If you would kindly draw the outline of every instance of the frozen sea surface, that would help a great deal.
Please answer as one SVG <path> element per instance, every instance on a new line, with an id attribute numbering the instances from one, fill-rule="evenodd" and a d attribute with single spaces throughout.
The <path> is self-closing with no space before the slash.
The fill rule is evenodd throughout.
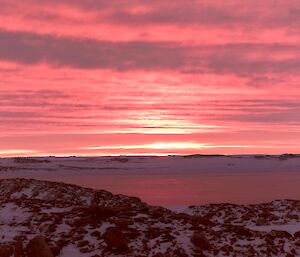
<path id="1" fill-rule="evenodd" d="M 227 156 L 199 156 L 186 157 L 180 156 L 158 157 L 74 157 L 20 158 L 0 158 L 0 178 L 23 177 L 65 182 L 98 189 L 104 189 L 116 193 L 124 194 L 138 197 L 149 204 L 162 205 L 175 209 L 181 206 L 226 202 L 237 203 L 254 203 L 270 201 L 276 199 L 300 199 L 300 155 L 286 156 L 245 155 Z"/>

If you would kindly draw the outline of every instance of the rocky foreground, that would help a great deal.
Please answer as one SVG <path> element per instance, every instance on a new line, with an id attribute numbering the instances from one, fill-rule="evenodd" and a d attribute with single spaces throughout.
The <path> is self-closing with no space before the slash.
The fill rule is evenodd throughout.
<path id="1" fill-rule="evenodd" d="M 69 257 L 129 256 L 143 257 L 230 256 L 300 256 L 300 201 L 288 200 L 275 201 L 265 204 L 249 205 L 215 204 L 200 206 L 192 206 L 186 209 L 184 213 L 177 213 L 161 207 L 149 206 L 138 198 L 121 195 L 114 195 L 106 191 L 90 189 L 68 184 L 27 179 L 7 179 L 0 181 L 0 257 L 51 257 L 55 256 Z"/>

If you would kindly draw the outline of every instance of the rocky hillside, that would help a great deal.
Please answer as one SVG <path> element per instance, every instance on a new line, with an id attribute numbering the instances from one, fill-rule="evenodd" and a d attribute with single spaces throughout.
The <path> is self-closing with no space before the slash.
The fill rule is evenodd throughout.
<path id="1" fill-rule="evenodd" d="M 55 256 L 64 257 L 86 257 L 113 256 L 147 257 L 226 256 L 300 256 L 300 201 L 284 200 L 264 204 L 250 205 L 216 204 L 201 206 L 191 206 L 183 213 L 177 213 L 161 207 L 155 207 L 147 205 L 137 198 L 120 195 L 114 195 L 106 191 L 89 189 L 67 184 L 26 179 L 8 179 L 0 181 L 0 257 L 51 257 Z"/>

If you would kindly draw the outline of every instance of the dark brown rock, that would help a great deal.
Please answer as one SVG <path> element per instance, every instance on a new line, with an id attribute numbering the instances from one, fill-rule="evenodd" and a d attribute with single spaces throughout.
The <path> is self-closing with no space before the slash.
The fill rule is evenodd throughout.
<path id="1" fill-rule="evenodd" d="M 69 244 L 69 240 L 63 239 L 59 239 L 61 240 L 58 240 L 56 245 L 60 248 L 62 248 L 68 245 Z"/>
<path id="2" fill-rule="evenodd" d="M 128 219 L 120 218 L 122 219 L 114 220 L 114 224 L 122 229 L 127 229 L 129 225 L 131 225 L 133 222 Z"/>
<path id="3" fill-rule="evenodd" d="M 78 250 L 82 253 L 88 253 L 90 251 L 88 247 L 83 247 L 85 248 L 81 248 Z"/>
<path id="4" fill-rule="evenodd" d="M 58 245 L 55 245 L 50 247 L 51 251 L 52 252 L 54 256 L 58 256 L 60 253 L 62 248 Z"/>
<path id="5" fill-rule="evenodd" d="M 79 241 L 77 244 L 77 246 L 81 248 L 82 247 L 84 247 L 88 245 L 90 243 L 86 240 L 82 241 Z"/>
<path id="6" fill-rule="evenodd" d="M 146 237 L 150 239 L 153 239 L 159 237 L 163 232 L 160 228 L 154 227 L 149 227 L 145 234 L 146 234 Z"/>
<path id="7" fill-rule="evenodd" d="M 256 225 L 261 226 L 261 225 L 265 225 L 266 224 L 266 220 L 262 218 L 258 218 L 256 222 Z"/>
<path id="8" fill-rule="evenodd" d="M 226 254 L 224 255 L 229 255 L 232 251 L 233 253 L 233 247 L 230 245 L 226 245 L 222 247 L 221 250 L 222 251 Z"/>
<path id="9" fill-rule="evenodd" d="M 300 240 L 297 240 L 295 243 L 296 246 L 300 247 Z"/>
<path id="10" fill-rule="evenodd" d="M 210 243 L 206 237 L 202 232 L 194 232 L 193 237 L 192 235 L 191 241 L 195 246 L 203 250 L 207 250 L 211 249 L 211 247 Z"/>
<path id="11" fill-rule="evenodd" d="M 234 229 L 233 230 L 238 236 L 247 237 L 249 238 L 250 237 L 253 235 L 253 232 L 249 229 L 242 226 L 234 226 Z"/>
<path id="12" fill-rule="evenodd" d="M 12 255 L 13 251 L 12 247 L 6 246 L 0 246 L 0 256 L 3 257 L 10 257 Z"/>
<path id="13" fill-rule="evenodd" d="M 283 231 L 273 230 L 267 234 L 267 236 L 273 238 L 273 239 L 278 238 L 285 238 L 289 239 L 293 236 L 291 234 L 286 231 Z"/>
<path id="14" fill-rule="evenodd" d="M 127 231 L 126 236 L 130 239 L 135 239 L 139 237 L 141 233 L 137 229 L 131 228 L 130 227 Z"/>
<path id="15" fill-rule="evenodd" d="M 197 224 L 199 224 L 207 226 L 212 226 L 215 224 L 207 218 L 198 216 L 194 216 L 193 218 L 192 216 L 192 220 Z"/>
<path id="16" fill-rule="evenodd" d="M 300 231 L 298 231 L 294 233 L 294 237 L 296 238 L 300 238 Z"/>
<path id="17" fill-rule="evenodd" d="M 31 240 L 30 241 L 27 246 L 26 251 L 27 251 L 27 255 L 31 257 L 54 257 L 54 256 L 49 246 L 46 242 L 45 238 L 42 236 L 37 236 Z"/>
<path id="18" fill-rule="evenodd" d="M 22 257 L 24 256 L 23 247 L 23 242 L 21 238 L 22 237 L 18 237 L 15 242 L 14 247 L 14 257 Z"/>
<path id="19" fill-rule="evenodd" d="M 96 218 L 100 220 L 103 220 L 116 215 L 118 212 L 118 210 L 114 208 L 98 206 L 96 205 L 92 205 L 84 209 L 83 210 L 82 215 L 84 216 L 88 216 Z"/>
<path id="20" fill-rule="evenodd" d="M 288 257 L 295 257 L 295 255 L 291 253 L 289 253 L 285 256 Z"/>
<path id="21" fill-rule="evenodd" d="M 98 231 L 93 231 L 90 235 L 97 238 L 101 238 L 101 233 Z"/>
<path id="22" fill-rule="evenodd" d="M 300 217 L 296 214 L 294 214 L 288 213 L 286 216 L 286 218 L 290 220 L 295 219 L 296 220 Z"/>
<path id="23" fill-rule="evenodd" d="M 120 229 L 115 227 L 110 227 L 112 228 L 108 228 L 106 232 L 104 233 L 103 238 L 109 249 L 120 251 L 127 251 L 128 249 L 128 244 L 127 240 Z"/>

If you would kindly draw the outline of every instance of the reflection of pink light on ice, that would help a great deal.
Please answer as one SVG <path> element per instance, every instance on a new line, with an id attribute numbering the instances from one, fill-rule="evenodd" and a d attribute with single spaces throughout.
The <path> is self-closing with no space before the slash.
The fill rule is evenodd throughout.
<path id="1" fill-rule="evenodd" d="M 101 176 L 98 179 L 92 176 L 79 176 L 50 178 L 48 179 L 67 182 L 99 189 L 100 188 L 116 193 L 124 194 L 141 198 L 145 202 L 155 205 L 174 206 L 225 202 L 246 204 L 247 203 L 256 203 L 278 199 L 283 199 L 287 198 L 294 199 L 298 199 L 300 192 L 299 184 L 300 182 L 300 174 L 290 173 L 276 173 L 271 175 L 254 175 L 202 176 L 187 176 L 183 175 L 175 176 L 115 176 Z"/>

